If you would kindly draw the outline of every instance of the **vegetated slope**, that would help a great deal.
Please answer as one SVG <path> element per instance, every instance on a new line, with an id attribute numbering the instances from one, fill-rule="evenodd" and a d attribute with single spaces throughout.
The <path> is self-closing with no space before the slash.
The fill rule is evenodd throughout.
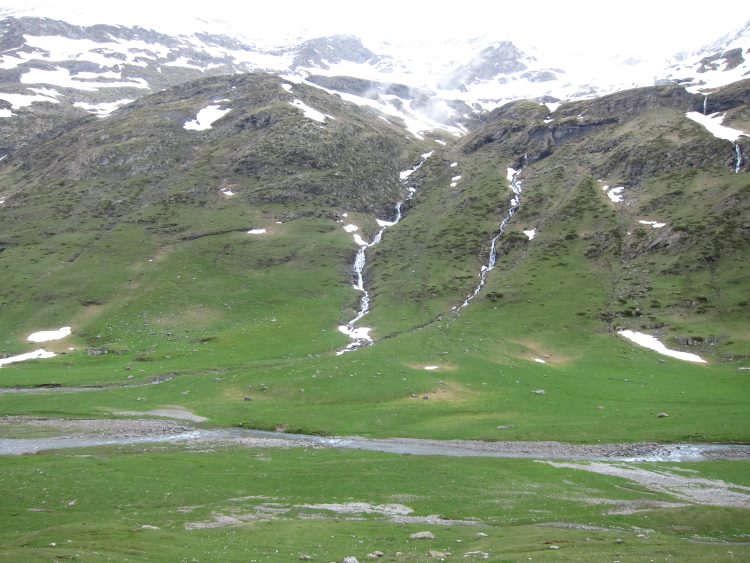
<path id="1" fill-rule="evenodd" d="M 88 119 L 73 127 L 59 129 L 4 160 L 0 174 L 0 259 L 5 275 L 0 301 L 5 352 L 23 349 L 24 335 L 41 326 L 74 324 L 79 344 L 107 348 L 132 355 L 149 354 L 158 346 L 192 352 L 195 342 L 216 337 L 215 331 L 251 330 L 254 322 L 269 326 L 293 325 L 282 341 L 263 347 L 270 335 L 261 328 L 252 348 L 260 355 L 274 356 L 283 345 L 301 346 L 308 352 L 317 351 L 321 328 L 329 328 L 324 351 L 346 340 L 334 331 L 356 299 L 348 283 L 354 245 L 336 222 L 346 212 L 388 213 L 404 192 L 397 173 L 420 151 L 402 130 L 314 88 L 287 83 L 276 76 L 253 74 L 205 79 L 144 98 L 104 120 Z M 207 129 L 186 129 L 206 107 L 228 111 Z M 247 234 L 250 229 L 267 229 L 262 235 Z"/>
<path id="2" fill-rule="evenodd" d="M 748 349 L 740 295 L 748 285 L 740 266 L 746 258 L 747 173 L 733 173 L 733 144 L 716 139 L 684 115 L 704 101 L 677 88 L 637 90 L 551 110 L 535 102 L 516 102 L 492 112 L 484 126 L 457 144 L 436 150 L 407 181 L 415 195 L 404 204 L 404 215 L 368 253 L 365 275 L 373 306 L 366 320 L 376 341 L 372 347 L 337 356 L 346 341 L 335 328 L 352 317 L 358 295 L 350 285 L 356 244 L 343 227 L 354 223 L 369 241 L 377 219 L 392 219 L 393 204 L 406 196 L 397 171 L 416 165 L 429 146 L 412 142 L 404 131 L 322 93 L 263 75 L 194 82 L 196 90 L 216 84 L 199 96 L 177 90 L 145 99 L 101 122 L 89 123 L 28 150 L 32 158 L 11 157 L 3 174 L 3 265 L 10 274 L 4 290 L 2 325 L 7 353 L 28 351 L 24 339 L 31 331 L 72 325 L 73 336 L 46 347 L 67 356 L 2 367 L 4 386 L 107 384 L 113 387 L 94 393 L 35 394 L 0 397 L 6 413 L 54 412 L 75 415 L 180 406 L 208 418 L 210 423 L 319 433 L 446 438 L 600 440 L 745 440 L 748 407 L 742 397 L 748 383 L 735 368 Z M 639 349 L 612 331 L 625 326 L 662 336 L 669 345 L 701 353 L 710 365 L 694 366 Z M 521 169 L 521 204 L 497 244 L 499 259 L 476 298 L 455 312 L 477 285 L 493 237 L 512 203 L 507 168 Z M 205 131 L 187 131 L 182 126 L 208 104 L 232 110 Z M 310 107 L 336 118 L 312 121 L 290 103 L 297 96 Z M 706 229 L 728 229 L 708 247 L 692 223 L 700 220 Z M 717 217 L 731 197 L 736 219 Z M 238 105 L 236 95 L 258 96 L 258 103 Z M 83 348 L 105 349 L 109 354 L 89 357 Z M 670 415 L 655 427 L 657 413 Z"/>
<path id="3" fill-rule="evenodd" d="M 748 276 L 741 266 L 748 260 L 750 213 L 750 184 L 745 173 L 734 173 L 736 150 L 731 142 L 715 138 L 706 129 L 685 117 L 686 112 L 702 109 L 703 97 L 691 95 L 678 87 L 635 89 L 594 100 L 564 104 L 551 113 L 547 106 L 525 101 L 511 103 L 491 113 L 485 126 L 466 137 L 455 148 L 429 160 L 412 179 L 420 185 L 413 206 L 373 258 L 374 294 L 380 305 L 370 321 L 382 335 L 398 333 L 432 321 L 461 303 L 477 284 L 481 266 L 487 262 L 490 242 L 513 199 L 505 169 L 526 166 L 521 173 L 523 190 L 520 207 L 497 244 L 498 263 L 472 307 L 488 307 L 497 312 L 490 322 L 530 334 L 545 331 L 564 339 L 561 328 L 585 334 L 625 327 L 667 337 L 673 347 L 688 347 L 714 360 L 745 359 L 750 353 L 746 329 Z M 730 93 L 743 90 L 734 85 L 715 94 L 726 122 L 741 126 L 747 100 Z M 743 156 L 750 152 L 746 136 L 738 142 Z M 740 169 L 747 170 L 746 155 Z"/>

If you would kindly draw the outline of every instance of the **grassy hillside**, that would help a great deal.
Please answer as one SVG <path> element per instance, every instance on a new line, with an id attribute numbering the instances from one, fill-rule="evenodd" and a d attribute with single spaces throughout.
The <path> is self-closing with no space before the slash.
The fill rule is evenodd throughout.
<path id="1" fill-rule="evenodd" d="M 494 111 L 476 131 L 448 145 L 413 140 L 395 126 L 306 85 L 291 85 L 273 76 L 211 78 L 146 98 L 106 119 L 59 130 L 3 162 L 0 171 L 0 352 L 10 356 L 43 347 L 58 356 L 0 367 L 0 387 L 32 392 L 0 394 L 0 414 L 58 418 L 114 418 L 175 406 L 207 419 L 201 426 L 236 426 L 317 434 L 581 442 L 748 442 L 750 348 L 747 308 L 750 186 L 747 172 L 733 173 L 733 147 L 684 117 L 699 102 L 678 88 L 640 90 L 562 106 L 553 114 L 536 102 L 516 102 Z M 3 491 L 0 559 L 34 561 L 68 558 L 128 560 L 335 560 L 382 551 L 385 561 L 429 561 L 443 559 L 689 561 L 747 559 L 748 508 L 731 496 L 747 490 L 747 461 L 560 466 L 531 460 L 399 456 L 350 450 L 280 449 L 187 444 L 98 448 L 1 458 Z M 337 328 L 355 316 L 361 295 L 352 286 L 352 266 L 358 245 L 344 226 L 354 223 L 368 242 L 409 188 L 415 189 L 399 223 L 386 228 L 381 243 L 366 250 L 365 281 L 373 307 L 357 326 L 371 327 L 375 345 L 339 355 L 349 340 Z M 459 308 L 477 285 L 492 239 L 513 203 L 507 168 L 521 169 L 521 203 L 497 243 L 497 263 L 476 298 Z M 616 334 L 626 328 L 656 336 L 671 348 L 701 355 L 707 364 L 686 363 L 639 347 Z M 223 103 L 232 110 L 205 132 L 182 127 L 209 103 Z M 40 344 L 25 341 L 29 333 L 71 325 L 70 337 Z M 39 434 L 13 419 L 0 418 L 0 440 Z M 320 123 L 289 103 L 296 98 L 330 116 Z M 432 156 L 402 185 L 398 176 L 434 148 Z M 430 530 L 435 538 L 415 541 L 409 534 Z M 685 487 L 654 485 L 665 477 Z"/>

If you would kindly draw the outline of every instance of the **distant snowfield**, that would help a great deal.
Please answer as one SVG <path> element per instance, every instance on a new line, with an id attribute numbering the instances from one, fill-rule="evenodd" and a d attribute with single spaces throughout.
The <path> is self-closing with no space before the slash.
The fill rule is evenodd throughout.
<path id="1" fill-rule="evenodd" d="M 52 352 L 47 351 L 43 349 L 39 349 L 34 351 L 18 355 L 0 359 L 0 367 L 7 364 L 25 361 L 35 359 L 41 359 L 53 357 L 57 355 Z"/>
<path id="2" fill-rule="evenodd" d="M 31 334 L 27 337 L 27 341 L 38 343 L 62 339 L 70 335 L 72 330 L 70 326 L 65 326 L 55 330 L 39 331 Z"/>
<path id="3" fill-rule="evenodd" d="M 189 130 L 200 131 L 207 130 L 212 128 L 212 124 L 224 116 L 232 110 L 230 109 L 220 109 L 220 105 L 210 105 L 200 110 L 197 115 L 195 120 L 186 121 L 182 128 Z"/>
<path id="4" fill-rule="evenodd" d="M 673 350 L 668 348 L 656 338 L 653 336 L 629 330 L 621 330 L 618 334 L 642 347 L 655 351 L 660 354 L 682 360 L 697 363 L 708 363 L 703 359 L 695 354 Z"/>
<path id="5" fill-rule="evenodd" d="M 37 102 L 60 103 L 57 99 L 48 95 L 40 94 L 31 95 L 27 94 L 0 93 L 0 99 L 7 101 L 11 104 L 12 109 L 19 109 L 30 106 L 33 103 Z"/>
<path id="6" fill-rule="evenodd" d="M 34 68 L 30 69 L 20 77 L 21 84 L 38 84 L 51 85 L 85 91 L 97 91 L 103 88 L 130 88 L 147 89 L 150 87 L 146 80 L 139 78 L 134 78 L 123 81 L 113 82 L 97 80 L 101 75 L 90 73 L 83 73 L 83 78 L 78 74 L 72 75 L 69 70 L 56 66 L 54 70 L 45 70 Z M 106 72 L 103 78 L 109 78 Z M 120 73 L 116 73 L 119 78 Z"/>
<path id="7" fill-rule="evenodd" d="M 692 111 L 686 113 L 686 117 L 698 123 L 708 130 L 712 135 L 720 139 L 727 140 L 731 142 L 736 142 L 741 136 L 750 136 L 747 132 L 722 125 L 725 113 L 716 113 L 706 116 L 699 112 Z"/>

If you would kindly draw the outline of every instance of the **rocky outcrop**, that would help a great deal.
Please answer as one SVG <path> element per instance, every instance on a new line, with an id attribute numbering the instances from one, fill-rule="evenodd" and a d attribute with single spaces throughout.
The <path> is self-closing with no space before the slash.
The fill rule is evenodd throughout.
<path id="1" fill-rule="evenodd" d="M 457 68 L 443 81 L 443 86 L 450 88 L 460 88 L 464 85 L 494 79 L 500 75 L 509 74 L 525 70 L 527 66 L 522 62 L 523 54 L 512 42 L 502 41 L 494 45 L 488 47 L 481 51 L 478 56 L 468 63 Z"/>
<path id="2" fill-rule="evenodd" d="M 343 61 L 349 61 L 357 63 L 374 62 L 380 59 L 371 51 L 365 47 L 357 37 L 349 35 L 337 35 L 326 37 L 321 37 L 304 42 L 295 49 L 292 68 L 309 67 L 329 68 L 328 63 L 335 63 Z"/>

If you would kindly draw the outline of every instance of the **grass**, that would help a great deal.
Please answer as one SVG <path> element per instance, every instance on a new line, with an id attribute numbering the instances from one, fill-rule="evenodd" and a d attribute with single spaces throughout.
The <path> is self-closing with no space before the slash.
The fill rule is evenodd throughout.
<path id="1" fill-rule="evenodd" d="M 57 417 L 105 417 L 175 404 L 208 418 L 205 426 L 241 426 L 318 434 L 582 442 L 748 442 L 750 380 L 737 368 L 750 366 L 750 335 L 746 326 L 748 182 L 716 162 L 723 148 L 673 109 L 662 108 L 571 140 L 524 170 L 522 206 L 497 244 L 498 261 L 479 297 L 459 313 L 452 310 L 473 290 L 511 196 L 505 168 L 518 164 L 525 126 L 547 115 L 536 105 L 520 105 L 517 127 L 482 143 L 440 148 L 413 177 L 418 189 L 402 220 L 367 254 L 366 280 L 373 308 L 359 325 L 372 327 L 375 346 L 338 356 L 347 339 L 336 329 L 355 315 L 360 295 L 350 286 L 355 244 L 340 222 L 343 212 L 369 239 L 400 195 L 395 173 L 426 147 L 405 141 L 396 130 L 317 92 L 314 106 L 338 118 L 321 129 L 285 103 L 277 79 L 265 79 L 246 91 L 247 112 L 235 111 L 204 136 L 189 136 L 171 121 L 204 105 L 206 92 L 196 82 L 179 101 L 164 93 L 113 118 L 110 133 L 89 156 L 118 162 L 83 174 L 77 151 L 108 125 L 97 122 L 62 143 L 30 148 L 47 170 L 4 168 L 0 185 L 9 202 L 0 209 L 0 351 L 12 355 L 39 347 L 24 340 L 33 331 L 71 325 L 72 337 L 44 345 L 59 357 L 0 368 L 1 386 L 99 386 L 99 391 L 0 395 L 0 413 Z M 428 560 L 428 550 L 491 553 L 494 560 L 693 560 L 747 558 L 747 510 L 693 506 L 607 516 L 606 506 L 583 503 L 582 498 L 670 500 L 621 480 L 520 460 L 410 458 L 357 452 L 216 449 L 197 451 L 166 449 L 101 449 L 1 459 L 0 557 L 11 560 L 66 558 L 153 560 L 295 560 L 301 551 L 327 561 L 381 549 L 389 560 Z M 455 519 L 477 518 L 488 537 L 476 537 L 477 526 L 433 526 L 437 540 L 418 544 L 407 537 L 426 525 L 395 523 L 368 514 L 358 521 L 327 513 L 312 519 L 303 505 L 328 502 L 402 503 L 421 516 L 436 514 Z M 668 345 L 701 354 L 709 365 L 686 364 L 636 347 L 615 334 L 621 327 L 656 334 Z M 747 486 L 747 463 L 712 462 L 679 467 Z M 186 522 L 209 522 L 218 515 L 253 515 L 240 525 L 187 531 Z M 627 204 L 612 204 L 601 184 L 626 185 Z M 667 222 L 663 231 L 637 223 L 643 219 Z M 120 156 L 133 153 L 139 170 L 130 170 Z M 276 501 L 283 516 L 268 522 L 266 516 Z M 5 428 L 5 437 L 25 435 L 22 427 Z M 219 185 L 237 193 L 232 199 L 218 193 Z M 267 228 L 266 235 L 248 235 L 249 228 Z M 169 132 L 160 147 L 154 130 Z M 533 242 L 521 232 L 536 227 Z"/>
<path id="2" fill-rule="evenodd" d="M 724 559 L 730 551 L 740 558 L 748 547 L 740 543 L 748 524 L 746 511 L 695 506 L 622 515 L 607 515 L 608 508 L 639 499 L 669 500 L 668 496 L 647 492 L 623 480 L 522 460 L 430 458 L 319 450 L 196 449 L 190 452 L 170 447 L 149 451 L 102 448 L 63 453 L 0 459 L 4 477 L 0 556 L 7 560 L 42 560 L 65 557 L 147 560 L 203 559 L 292 561 L 302 552 L 320 560 L 339 560 L 351 554 L 361 559 L 378 549 L 391 561 L 427 561 L 429 550 L 450 551 L 456 558 L 473 551 L 490 552 L 492 560 L 598 560 L 619 555 L 634 559 L 677 557 L 681 560 Z M 315 505 L 359 503 L 407 506 L 417 518 L 435 515 L 443 524 L 391 522 L 389 518 L 374 513 L 335 513 Z M 693 470 L 746 476 L 745 462 L 693 464 Z M 216 523 L 219 516 L 237 517 L 236 525 L 191 530 L 190 523 Z M 435 540 L 410 541 L 409 533 L 432 530 Z M 694 543 L 695 536 L 716 542 Z"/>

